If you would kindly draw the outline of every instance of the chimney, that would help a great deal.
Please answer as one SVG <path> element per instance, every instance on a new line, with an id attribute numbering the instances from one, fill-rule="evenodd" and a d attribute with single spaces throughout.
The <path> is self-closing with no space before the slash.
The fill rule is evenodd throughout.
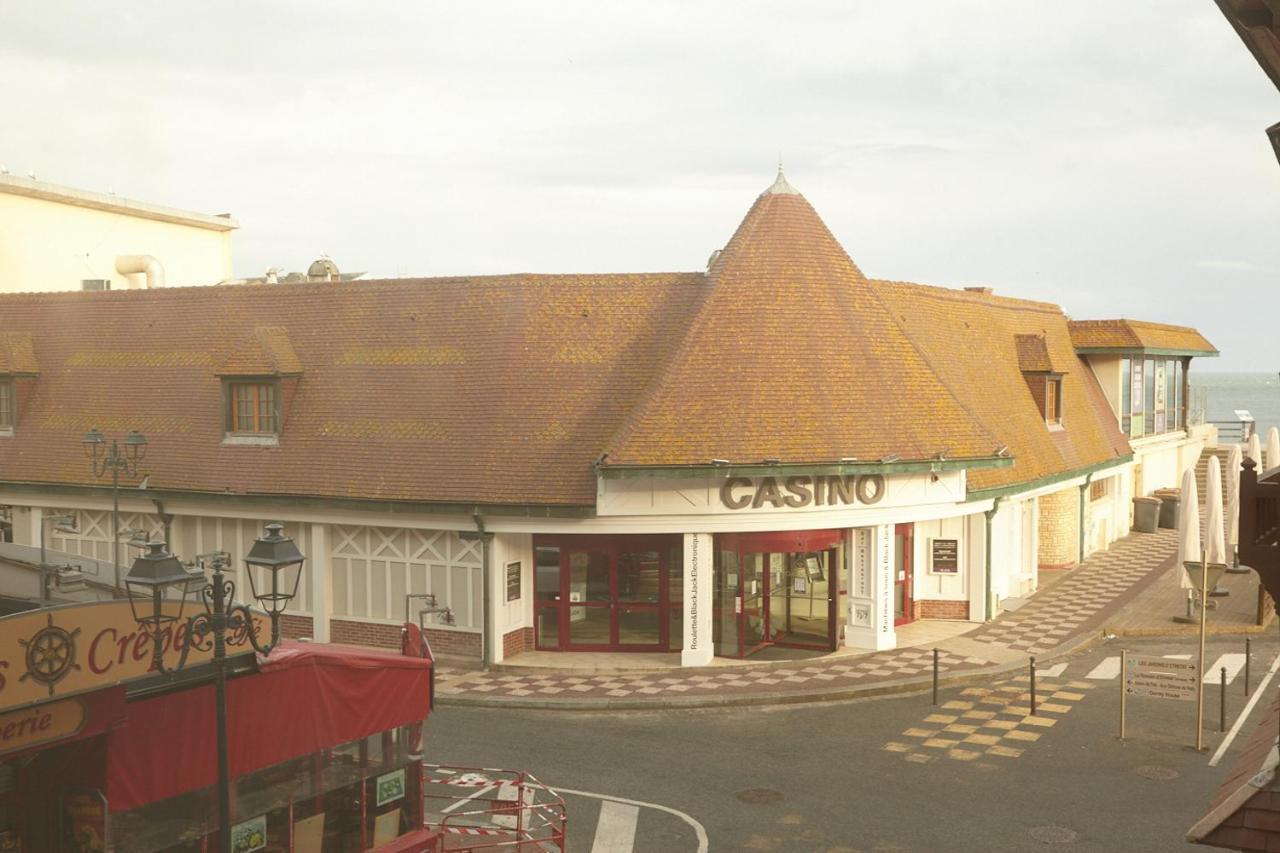
<path id="1" fill-rule="evenodd" d="M 969 292 L 986 295 L 991 295 L 993 291 L 992 287 L 980 286 L 968 286 L 964 287 L 965 292 Z"/>

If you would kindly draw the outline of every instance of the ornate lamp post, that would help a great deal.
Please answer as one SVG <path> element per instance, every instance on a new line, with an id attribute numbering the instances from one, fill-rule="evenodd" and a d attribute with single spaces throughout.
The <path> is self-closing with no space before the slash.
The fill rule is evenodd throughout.
<path id="1" fill-rule="evenodd" d="M 252 612 L 247 605 L 234 602 L 235 584 L 223 575 L 231 557 L 223 551 L 208 556 L 212 578 L 206 583 L 202 563 L 200 572 L 190 572 L 167 550 L 164 542 L 149 542 L 149 552 L 137 558 L 125 579 L 136 623 L 152 641 L 154 665 L 158 671 L 173 672 L 184 668 L 191 646 L 201 644 L 212 633 L 217 735 L 219 848 L 226 853 L 231 852 L 230 779 L 226 716 L 226 645 L 228 632 L 246 636 L 256 651 L 265 657 L 280 640 L 280 617 L 296 592 L 305 558 L 292 539 L 283 535 L 280 523 L 270 523 L 244 559 L 253 596 L 270 616 L 271 638 L 265 645 L 258 640 Z M 198 586 L 206 608 L 182 621 L 182 612 L 187 595 Z M 170 668 L 164 664 L 163 651 L 166 641 L 183 639 L 178 665 Z M 269 573 L 269 584 L 266 578 L 255 579 L 255 573 Z"/>
<path id="2" fill-rule="evenodd" d="M 122 470 L 129 477 L 137 477 L 140 462 L 145 458 L 147 442 L 146 438 L 136 430 L 130 431 L 123 441 L 123 452 L 116 439 L 112 439 L 108 450 L 104 435 L 94 427 L 82 440 L 82 444 L 91 462 L 91 470 L 96 478 L 101 478 L 110 470 L 112 478 L 112 558 L 115 591 L 118 596 L 121 590 L 119 550 L 119 481 Z"/>

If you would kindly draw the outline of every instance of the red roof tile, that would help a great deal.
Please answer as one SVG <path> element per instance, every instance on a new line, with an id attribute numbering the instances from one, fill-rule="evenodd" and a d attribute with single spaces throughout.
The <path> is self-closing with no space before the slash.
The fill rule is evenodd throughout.
<path id="1" fill-rule="evenodd" d="M 1126 319 L 1111 320 L 1096 320 L 1070 321 L 1071 339 L 1078 350 L 1114 349 L 1119 350 L 1162 350 L 1197 355 L 1217 355 L 1217 349 L 1194 328 Z"/>

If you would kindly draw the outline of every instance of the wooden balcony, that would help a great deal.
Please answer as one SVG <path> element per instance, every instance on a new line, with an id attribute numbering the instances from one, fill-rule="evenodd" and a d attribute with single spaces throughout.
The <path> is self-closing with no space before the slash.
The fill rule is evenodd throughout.
<path id="1" fill-rule="evenodd" d="M 1240 508 L 1238 553 L 1240 562 L 1255 569 L 1273 600 L 1280 601 L 1280 467 L 1274 468 L 1259 475 L 1253 460 L 1246 458 L 1243 463 L 1240 481 Z"/>

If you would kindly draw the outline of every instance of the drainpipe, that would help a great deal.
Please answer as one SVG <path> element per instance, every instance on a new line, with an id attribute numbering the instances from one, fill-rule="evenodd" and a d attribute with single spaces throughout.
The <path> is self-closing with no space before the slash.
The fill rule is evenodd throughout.
<path id="1" fill-rule="evenodd" d="M 473 521 L 476 526 L 476 532 L 472 534 L 462 533 L 460 538 L 471 539 L 480 539 L 482 551 L 482 634 L 481 640 L 482 669 L 487 671 L 491 666 L 493 657 L 490 646 L 490 638 L 493 619 L 491 597 L 490 560 L 490 551 L 489 544 L 493 534 L 486 532 L 483 517 L 477 511 L 473 515 Z"/>
<path id="2" fill-rule="evenodd" d="M 1085 526 L 1086 504 L 1086 492 L 1089 487 L 1093 474 L 1092 472 L 1085 476 L 1084 482 L 1079 486 L 1080 492 L 1079 507 L 1078 564 L 1083 564 L 1085 557 Z"/>
<path id="3" fill-rule="evenodd" d="M 992 527 L 993 518 L 997 512 L 1003 496 L 996 496 L 993 501 L 992 508 L 984 512 L 985 518 L 985 579 L 986 611 L 984 621 L 989 621 L 994 618 L 994 596 L 992 588 L 992 544 L 993 540 Z"/>
<path id="4" fill-rule="evenodd" d="M 163 287 L 165 283 L 164 269 L 158 259 L 151 255 L 121 255 L 116 257 L 115 264 L 116 271 L 122 275 L 146 274 L 146 289 Z"/>

